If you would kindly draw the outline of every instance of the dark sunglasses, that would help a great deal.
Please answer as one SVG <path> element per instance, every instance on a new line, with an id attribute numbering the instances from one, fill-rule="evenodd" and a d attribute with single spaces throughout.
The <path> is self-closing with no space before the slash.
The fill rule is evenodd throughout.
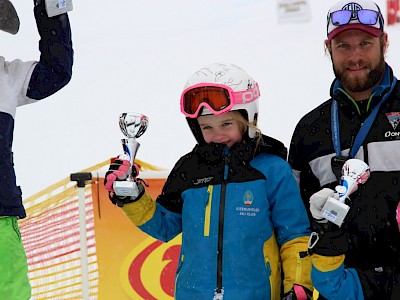
<path id="1" fill-rule="evenodd" d="M 363 9 L 361 10 L 355 11 L 345 10 L 341 10 L 330 13 L 330 17 L 328 20 L 328 24 L 329 26 L 329 21 L 331 21 L 333 25 L 338 26 L 345 25 L 349 23 L 354 17 L 358 17 L 357 18 L 361 24 L 368 25 L 374 25 L 377 23 L 378 19 L 381 15 L 381 13 L 373 10 Z"/>

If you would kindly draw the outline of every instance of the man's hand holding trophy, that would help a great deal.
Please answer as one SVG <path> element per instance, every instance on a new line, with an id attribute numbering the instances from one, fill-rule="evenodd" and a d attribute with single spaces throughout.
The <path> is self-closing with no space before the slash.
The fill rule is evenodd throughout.
<path id="1" fill-rule="evenodd" d="M 314 194 L 310 198 L 310 210 L 314 218 L 320 223 L 325 223 L 329 221 L 339 226 L 341 226 L 350 208 L 345 202 L 345 201 L 351 194 L 357 190 L 359 184 L 364 184 L 368 179 L 370 175 L 369 166 L 364 161 L 357 159 L 349 159 L 343 164 L 342 171 L 341 184 L 335 187 L 335 191 L 328 188 L 325 188 Z"/>
<path id="2" fill-rule="evenodd" d="M 370 176 L 369 166 L 363 161 L 358 159 L 348 159 L 344 164 L 342 168 L 342 173 L 340 185 L 336 186 L 335 191 L 329 188 L 325 188 L 313 194 L 310 198 L 310 210 L 313 217 L 316 221 L 313 225 L 313 232 L 311 233 L 308 246 L 310 253 L 314 253 L 327 256 L 334 256 L 346 253 L 348 246 L 345 231 L 341 227 L 350 208 L 345 201 L 351 194 L 357 190 L 359 184 L 364 184 Z M 337 226 L 332 226 L 334 224 Z"/>
<path id="3" fill-rule="evenodd" d="M 122 113 L 119 118 L 120 129 L 126 138 L 121 139 L 123 150 L 123 154 L 113 161 L 105 176 L 105 181 L 104 186 L 110 193 L 110 198 L 112 199 L 113 203 L 121 207 L 125 204 L 136 201 L 144 191 L 142 184 L 135 179 L 139 174 L 139 167 L 134 163 L 136 155 L 140 145 L 136 139 L 140 137 L 147 129 L 149 121 L 146 115 L 138 113 Z"/>

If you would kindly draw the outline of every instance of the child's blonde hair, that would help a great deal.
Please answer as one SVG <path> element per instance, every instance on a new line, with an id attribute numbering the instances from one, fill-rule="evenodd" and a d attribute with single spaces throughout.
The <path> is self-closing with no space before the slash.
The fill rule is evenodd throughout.
<path id="1" fill-rule="evenodd" d="M 242 135 L 246 132 L 248 128 L 250 128 L 254 130 L 256 134 L 257 140 L 257 145 L 260 140 L 261 140 L 262 136 L 262 133 L 260 129 L 255 125 L 251 122 L 247 121 L 240 112 L 241 111 L 231 111 L 232 115 L 233 118 L 239 122 L 240 126 L 240 130 Z"/>

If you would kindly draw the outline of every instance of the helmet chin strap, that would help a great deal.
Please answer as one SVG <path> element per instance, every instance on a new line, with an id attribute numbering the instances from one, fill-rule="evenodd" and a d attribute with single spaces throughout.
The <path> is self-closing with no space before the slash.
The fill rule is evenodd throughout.
<path id="1" fill-rule="evenodd" d="M 0 0 L 0 30 L 15 35 L 19 30 L 20 25 L 20 21 L 17 13 L 14 6 L 13 5 L 9 0 Z"/>

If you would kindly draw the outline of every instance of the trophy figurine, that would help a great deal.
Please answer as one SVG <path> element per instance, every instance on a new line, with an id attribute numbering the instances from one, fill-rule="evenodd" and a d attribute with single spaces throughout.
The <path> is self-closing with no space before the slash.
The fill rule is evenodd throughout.
<path id="1" fill-rule="evenodd" d="M 130 112 L 120 114 L 119 119 L 119 125 L 122 132 L 126 138 L 121 139 L 124 154 L 119 158 L 128 159 L 133 167 L 134 161 L 138 150 L 140 145 L 136 139 L 140 137 L 146 130 L 148 126 L 149 121 L 148 117 L 144 115 L 139 113 Z M 121 196 L 126 196 L 137 197 L 138 190 L 136 187 L 136 183 L 134 179 L 130 173 L 126 179 L 122 181 L 115 181 L 113 185 L 114 191 L 116 195 Z"/>
<path id="2" fill-rule="evenodd" d="M 345 162 L 342 169 L 341 185 L 336 186 L 335 190 L 339 193 L 339 198 L 338 200 L 330 196 L 322 209 L 324 218 L 340 227 L 342 224 L 350 208 L 346 203 L 345 205 L 345 200 L 349 195 L 357 190 L 359 184 L 363 184 L 367 181 L 370 176 L 370 172 L 369 167 L 364 161 L 357 159 L 350 159 Z"/>

